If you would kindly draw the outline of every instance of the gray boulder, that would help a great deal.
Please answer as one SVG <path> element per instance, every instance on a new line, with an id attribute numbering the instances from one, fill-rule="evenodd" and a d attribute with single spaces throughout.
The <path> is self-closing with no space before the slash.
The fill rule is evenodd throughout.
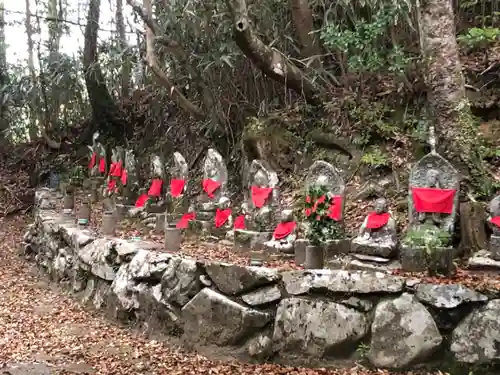
<path id="1" fill-rule="evenodd" d="M 424 306 L 412 295 L 405 293 L 397 298 L 380 302 L 375 309 L 375 314 L 371 329 L 372 333 L 368 357 L 373 366 L 389 368 L 398 368 L 406 366 L 416 361 L 424 359 L 436 351 L 440 346 L 443 339 L 431 315 Z"/>
<path id="2" fill-rule="evenodd" d="M 485 306 L 472 312 L 457 326 L 453 332 L 451 342 L 451 350 L 458 361 L 466 363 L 484 363 L 500 360 L 500 300 L 496 299 L 491 301 Z"/>
<path id="3" fill-rule="evenodd" d="M 420 301 L 438 308 L 453 309 L 465 303 L 474 302 L 484 302 L 488 300 L 486 296 L 459 284 L 450 284 L 446 285 L 442 284 L 419 284 L 416 288 L 416 296 Z"/>
<path id="4" fill-rule="evenodd" d="M 331 353 L 334 348 L 343 345 L 350 345 L 354 346 L 356 342 L 365 336 L 368 331 L 369 323 L 365 314 L 337 303 L 318 300 L 309 300 L 293 297 L 282 300 L 279 305 L 276 314 L 273 337 L 274 350 L 283 353 L 299 354 L 319 358 Z"/>

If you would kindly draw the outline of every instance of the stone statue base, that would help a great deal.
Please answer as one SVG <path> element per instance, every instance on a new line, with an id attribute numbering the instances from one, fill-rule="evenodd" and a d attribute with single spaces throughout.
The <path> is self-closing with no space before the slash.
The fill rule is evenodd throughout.
<path id="1" fill-rule="evenodd" d="M 438 273 L 447 275 L 454 274 L 455 268 L 453 261 L 455 253 L 455 249 L 452 247 L 440 247 L 435 249 L 432 255 L 427 254 L 425 247 L 419 246 L 407 247 L 409 246 L 402 246 L 400 255 L 401 259 L 401 264 L 403 271 L 410 272 L 421 272 L 428 271 L 431 273 Z"/>
<path id="2" fill-rule="evenodd" d="M 351 247 L 351 252 L 359 254 L 367 255 L 386 258 L 390 258 L 395 256 L 397 251 L 397 244 L 394 240 L 389 237 L 377 240 L 374 240 L 370 238 L 358 237 L 352 240 Z"/>
<path id="3" fill-rule="evenodd" d="M 162 214 L 156 214 L 156 219 L 155 226 L 154 230 L 155 234 L 160 234 L 164 233 L 165 229 L 166 220 L 166 216 L 163 212 Z"/>
<path id="4" fill-rule="evenodd" d="M 325 242 L 325 255 L 327 259 L 330 258 L 340 255 L 344 254 L 348 254 L 351 250 L 351 242 L 347 239 L 339 239 L 335 240 L 332 240 Z"/>
<path id="5" fill-rule="evenodd" d="M 271 239 L 271 240 L 264 243 L 263 245 L 265 250 L 269 252 L 280 252 L 288 254 L 294 254 L 295 250 L 294 248 L 295 244 L 295 241 L 291 242 L 278 240 Z"/>
<path id="6" fill-rule="evenodd" d="M 489 245 L 489 249 L 491 258 L 494 260 L 500 261 L 500 236 L 494 235 L 494 234 L 490 236 Z"/>
<path id="7" fill-rule="evenodd" d="M 234 230 L 234 250 L 237 252 L 246 252 L 252 250 L 260 250 L 264 248 L 264 243 L 268 241 L 272 238 L 273 232 L 260 232 L 248 230 Z"/>
<path id="8" fill-rule="evenodd" d="M 181 249 L 182 237 L 183 234 L 181 229 L 178 229 L 174 227 L 166 227 L 165 230 L 164 246 L 164 250 L 170 252 L 176 252 L 180 250 Z"/>
<path id="9" fill-rule="evenodd" d="M 120 217 L 122 218 L 129 217 L 130 213 L 130 211 L 136 206 L 132 205 L 120 204 L 116 204 L 115 209 L 119 216 Z"/>
<path id="10" fill-rule="evenodd" d="M 166 209 L 166 205 L 165 204 L 161 204 L 153 203 L 149 205 L 148 205 L 146 209 L 147 212 L 151 214 L 161 214 L 165 213 Z"/>

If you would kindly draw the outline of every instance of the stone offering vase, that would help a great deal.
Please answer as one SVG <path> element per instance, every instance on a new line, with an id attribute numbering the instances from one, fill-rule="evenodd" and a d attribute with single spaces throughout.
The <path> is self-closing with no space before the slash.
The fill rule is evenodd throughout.
<path id="1" fill-rule="evenodd" d="M 113 211 L 105 211 L 103 214 L 101 230 L 102 234 L 106 236 L 111 236 L 115 235 L 116 225 L 116 216 L 115 216 Z"/>
<path id="2" fill-rule="evenodd" d="M 63 209 L 65 213 L 68 213 L 74 209 L 74 203 L 75 199 L 73 194 L 68 191 L 67 191 L 65 195 L 64 194 L 63 205 Z"/>
<path id="3" fill-rule="evenodd" d="M 305 250 L 305 255 L 304 268 L 309 269 L 321 269 L 324 267 L 325 255 L 325 250 L 324 246 L 320 245 L 308 245 Z"/>
<path id="4" fill-rule="evenodd" d="M 182 241 L 183 235 L 182 229 L 179 229 L 175 227 L 171 227 L 167 226 L 166 228 L 165 226 L 164 246 L 164 250 L 170 252 L 176 252 L 180 250 Z"/>
<path id="5" fill-rule="evenodd" d="M 81 205 L 78 212 L 78 224 L 81 225 L 88 225 L 90 220 L 91 212 L 90 202 L 88 201 L 83 201 Z"/>

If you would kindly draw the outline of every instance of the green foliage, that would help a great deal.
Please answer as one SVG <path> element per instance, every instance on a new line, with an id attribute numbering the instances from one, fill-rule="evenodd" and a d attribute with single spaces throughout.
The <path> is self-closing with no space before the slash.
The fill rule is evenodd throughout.
<path id="1" fill-rule="evenodd" d="M 390 6 L 386 6 L 376 11 L 370 20 L 364 19 L 355 20 L 351 27 L 336 23 L 327 23 L 325 27 L 321 30 L 320 36 L 326 46 L 335 50 L 340 51 L 344 54 L 347 60 L 347 66 L 351 72 L 374 72 L 387 71 L 398 74 L 404 73 L 411 59 L 399 45 L 395 44 L 390 49 L 380 48 L 383 44 L 384 38 L 389 28 L 394 25 L 400 10 Z"/>
<path id="2" fill-rule="evenodd" d="M 437 227 L 432 225 L 427 224 L 423 224 L 416 228 L 410 230 L 402 241 L 403 245 L 411 247 L 424 247 L 428 255 L 432 255 L 435 251 L 438 248 L 447 246 L 449 243 L 451 238 L 448 232 Z"/>
<path id="3" fill-rule="evenodd" d="M 308 225 L 306 233 L 306 238 L 310 241 L 311 245 L 318 246 L 330 240 L 340 239 L 344 237 L 344 233 L 340 223 L 331 218 L 331 210 L 333 197 L 326 186 L 322 185 L 313 185 L 307 190 L 305 199 L 304 212 L 305 218 Z"/>
<path id="4" fill-rule="evenodd" d="M 491 28 L 489 27 L 485 28 L 481 28 L 473 27 L 465 33 L 458 36 L 457 39 L 461 44 L 469 48 L 475 49 L 476 48 L 484 48 L 500 39 L 500 28 Z"/>
<path id="5" fill-rule="evenodd" d="M 369 166 L 374 168 L 378 168 L 388 166 L 389 162 L 386 154 L 378 147 L 372 146 L 369 151 L 364 154 L 361 159 L 361 162 Z"/>
<path id="6" fill-rule="evenodd" d="M 72 168 L 68 171 L 67 175 L 62 178 L 66 177 L 67 181 L 73 185 L 78 186 L 82 184 L 85 177 L 86 172 L 84 168 L 80 165 L 77 165 Z"/>

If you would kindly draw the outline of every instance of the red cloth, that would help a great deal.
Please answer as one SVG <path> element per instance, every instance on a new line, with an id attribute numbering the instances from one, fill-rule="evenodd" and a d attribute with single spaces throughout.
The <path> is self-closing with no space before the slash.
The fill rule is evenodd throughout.
<path id="1" fill-rule="evenodd" d="M 128 178 L 128 174 L 126 170 L 127 169 L 123 169 L 122 173 L 120 178 L 122 185 L 126 185 L 127 183 Z"/>
<path id="2" fill-rule="evenodd" d="M 112 163 L 111 167 L 110 168 L 110 175 L 114 177 L 120 177 L 122 173 L 122 162 L 120 161 L 121 162 Z"/>
<path id="3" fill-rule="evenodd" d="M 214 198 L 215 195 L 214 194 L 216 190 L 220 187 L 220 183 L 218 181 L 210 179 L 204 179 L 202 183 L 203 190 L 206 192 L 209 198 Z"/>
<path id="4" fill-rule="evenodd" d="M 375 212 L 371 212 L 373 213 L 368 214 L 366 224 L 367 228 L 372 229 L 377 229 L 381 228 L 387 224 L 390 217 L 390 213 L 381 213 L 379 214 Z"/>
<path id="5" fill-rule="evenodd" d="M 135 207 L 144 207 L 149 198 L 150 197 L 146 194 L 143 194 L 139 196 L 135 204 Z"/>
<path id="6" fill-rule="evenodd" d="M 245 219 L 245 215 L 241 215 L 237 217 L 236 218 L 234 222 L 234 229 L 243 230 L 246 228 Z"/>
<path id="7" fill-rule="evenodd" d="M 251 189 L 251 196 L 254 206 L 258 208 L 262 208 L 263 207 L 273 188 L 252 186 Z"/>
<path id="8" fill-rule="evenodd" d="M 171 195 L 174 197 L 179 197 L 183 192 L 185 185 L 185 181 L 183 180 L 176 179 L 172 179 L 170 183 L 170 187 Z"/>
<path id="9" fill-rule="evenodd" d="M 90 162 L 89 163 L 88 168 L 91 169 L 95 166 L 97 157 L 97 154 L 94 152 L 91 156 Z"/>
<path id="10" fill-rule="evenodd" d="M 276 227 L 274 231 L 273 236 L 275 239 L 283 239 L 290 235 L 296 227 L 296 222 L 292 221 L 290 222 L 285 222 L 279 223 Z"/>
<path id="11" fill-rule="evenodd" d="M 218 228 L 225 224 L 231 214 L 231 210 L 230 208 L 222 210 L 221 209 L 217 209 L 216 211 L 215 218 L 215 224 L 216 228 Z"/>
<path id="12" fill-rule="evenodd" d="M 106 169 L 106 162 L 104 158 L 101 158 L 99 162 L 99 172 L 101 173 L 105 173 Z"/>
<path id="13" fill-rule="evenodd" d="M 456 190 L 454 189 L 421 188 L 412 187 L 412 193 L 413 201 L 416 212 L 423 213 L 434 213 L 451 214 L 453 210 L 453 206 Z"/>
<path id="14" fill-rule="evenodd" d="M 490 221 L 493 224 L 498 227 L 500 227 L 500 216 L 495 216 L 497 217 L 492 217 Z"/>
<path id="15" fill-rule="evenodd" d="M 342 218 L 342 196 L 333 196 L 331 199 L 331 205 L 329 208 L 329 212 L 328 217 L 336 221 L 340 221 Z"/>
<path id="16" fill-rule="evenodd" d="M 184 229 L 188 228 L 189 222 L 195 219 L 196 215 L 194 212 L 190 212 L 185 214 L 184 214 L 176 225 L 176 228 L 179 229 Z"/>
<path id="17" fill-rule="evenodd" d="M 152 183 L 148 192 L 148 195 L 154 197 L 159 197 L 161 194 L 162 184 L 163 186 L 163 181 L 160 179 L 153 179 Z"/>
<path id="18" fill-rule="evenodd" d="M 108 183 L 107 187 L 108 191 L 115 191 L 116 189 L 116 180 L 109 180 Z"/>

